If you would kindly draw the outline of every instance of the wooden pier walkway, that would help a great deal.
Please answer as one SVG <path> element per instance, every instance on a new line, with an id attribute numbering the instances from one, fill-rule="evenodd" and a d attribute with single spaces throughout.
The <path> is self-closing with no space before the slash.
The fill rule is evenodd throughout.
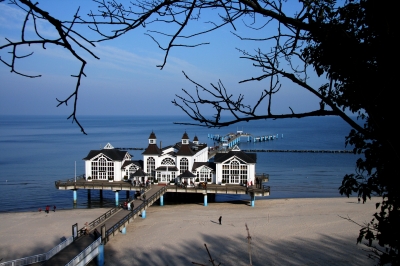
<path id="1" fill-rule="evenodd" d="M 255 194 L 255 196 L 269 196 L 269 187 L 265 186 L 261 188 L 257 188 L 254 186 L 247 188 L 243 186 L 234 184 L 219 185 L 215 184 L 208 184 L 206 188 L 202 188 L 190 186 L 186 188 L 180 188 L 175 185 L 164 185 L 166 192 L 190 193 L 213 194 L 247 194 L 250 192 Z M 80 179 L 75 182 L 71 179 L 67 181 L 56 181 L 55 184 L 57 189 L 64 190 L 77 190 L 79 189 L 96 190 L 129 191 L 136 191 L 141 189 L 141 187 L 133 186 L 130 182 L 120 181 L 109 182 L 105 181 L 98 181 L 96 180 L 89 182 L 84 179 Z M 268 175 L 263 176 L 261 175 L 255 175 L 263 182 L 268 182 Z M 157 185 L 151 185 L 149 192 L 153 191 L 153 187 L 161 187 Z"/>
<path id="2" fill-rule="evenodd" d="M 134 205 L 134 210 L 128 210 L 118 206 L 108 211 L 104 214 L 88 224 L 87 227 L 90 233 L 85 235 L 85 226 L 78 231 L 78 236 L 76 240 L 58 253 L 47 261 L 40 265 L 66 265 L 73 260 L 88 247 L 101 236 L 102 228 L 105 225 L 105 230 L 104 243 L 108 242 L 113 236 L 119 233 L 134 219 L 138 217 L 162 195 L 166 192 L 165 187 L 159 186 L 153 186 L 145 192 L 146 196 L 146 200 L 130 198 L 128 205 L 132 202 Z"/>

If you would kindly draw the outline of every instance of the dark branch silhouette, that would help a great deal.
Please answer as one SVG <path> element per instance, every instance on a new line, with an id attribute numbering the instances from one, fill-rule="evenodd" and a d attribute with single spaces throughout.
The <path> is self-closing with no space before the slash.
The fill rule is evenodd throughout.
<path id="1" fill-rule="evenodd" d="M 381 205 L 370 224 L 360 234 L 360 238 L 377 242 L 386 252 L 379 254 L 380 263 L 400 264 L 399 252 L 400 192 L 397 184 L 400 146 L 395 126 L 398 102 L 395 92 L 397 81 L 397 69 L 393 64 L 397 49 L 397 38 L 400 34 L 397 25 L 397 2 L 390 0 L 348 0 L 341 2 L 326 0 L 302 0 L 294 2 L 261 0 L 212 1 L 202 0 L 152 0 L 116 1 L 94 0 L 95 8 L 82 15 L 79 8 L 71 20 L 61 20 L 54 17 L 30 0 L 8 0 L 9 4 L 19 7 L 26 14 L 21 26 L 21 38 L 14 41 L 8 38 L 0 50 L 10 53 L 11 59 L 0 58 L 12 73 L 29 78 L 39 78 L 41 74 L 33 75 L 19 71 L 19 63 L 34 53 L 21 53 L 19 48 L 23 46 L 40 45 L 44 50 L 49 44 L 67 49 L 71 56 L 80 63 L 80 69 L 70 76 L 76 79 L 75 87 L 66 99 L 57 99 L 59 106 L 73 100 L 72 122 L 76 122 L 82 131 L 86 134 L 77 117 L 77 107 L 79 90 L 85 76 L 86 56 L 98 58 L 95 54 L 95 43 L 111 41 L 140 28 L 146 30 L 145 35 L 153 40 L 164 53 L 164 59 L 156 66 L 163 70 L 173 49 L 192 48 L 209 44 L 211 40 L 203 40 L 211 33 L 227 26 L 246 48 L 246 43 L 259 43 L 261 48 L 249 50 L 242 47 L 236 47 L 243 60 L 251 62 L 257 74 L 237 82 L 242 85 L 257 81 L 264 85 L 254 103 L 248 102 L 245 94 L 234 95 L 221 79 L 207 87 L 200 84 L 184 72 L 184 76 L 194 86 L 194 90 L 185 89 L 172 102 L 192 119 L 194 123 L 179 124 L 213 127 L 223 127 L 242 121 L 335 115 L 340 117 L 353 128 L 346 138 L 346 145 L 352 145 L 354 154 L 364 154 L 356 163 L 356 173 L 346 175 L 339 190 L 341 194 L 348 196 L 354 193 L 365 200 L 374 195 L 382 196 Z M 299 112 L 292 106 L 287 106 L 287 112 L 278 114 L 274 110 L 275 97 L 289 86 L 293 86 L 317 99 L 318 104 L 311 110 Z M 58 36 L 54 38 L 45 37 L 37 26 L 40 21 L 52 26 Z M 35 38 L 26 38 L 29 26 L 33 28 Z M 318 85 L 311 84 L 310 77 L 318 76 Z M 204 110 L 214 110 L 213 116 L 204 115 Z M 347 113 L 356 114 L 358 121 L 353 120 Z M 288 5 L 297 11 L 292 12 Z M 239 26 L 246 30 L 238 31 Z"/>

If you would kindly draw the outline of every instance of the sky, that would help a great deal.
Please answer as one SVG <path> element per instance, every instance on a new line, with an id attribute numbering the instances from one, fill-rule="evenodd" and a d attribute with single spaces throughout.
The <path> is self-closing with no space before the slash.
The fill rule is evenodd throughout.
<path id="1" fill-rule="evenodd" d="M 271 48 L 268 43 L 240 41 L 231 31 L 248 36 L 255 33 L 238 21 L 236 31 L 229 25 L 216 31 L 185 42 L 189 44 L 200 42 L 210 42 L 210 44 L 193 48 L 176 47 L 170 52 L 166 66 L 161 70 L 155 67 L 163 62 L 164 53 L 152 39 L 145 34 L 148 30 L 169 31 L 169 25 L 150 25 L 131 32 L 115 40 L 98 43 L 91 49 L 100 59 L 96 59 L 89 54 L 77 49 L 88 63 L 85 71 L 86 77 L 82 78 L 78 100 L 77 115 L 178 115 L 184 113 L 170 102 L 176 98 L 176 94 L 184 96 L 182 89 L 195 94 L 195 86 L 184 77 L 183 70 L 191 79 L 210 89 L 210 83 L 217 84 L 220 79 L 228 92 L 236 97 L 240 94 L 244 94 L 246 103 L 253 105 L 261 94 L 262 90 L 268 87 L 269 81 L 253 82 L 239 84 L 239 81 L 260 75 L 262 70 L 252 66 L 252 62 L 240 58 L 241 54 L 236 47 L 251 52 L 259 47 L 268 52 Z M 46 49 L 34 46 L 18 48 L 18 54 L 22 55 L 34 52 L 32 56 L 17 60 L 16 65 L 20 72 L 35 75 L 43 75 L 39 78 L 25 78 L 10 72 L 10 68 L 0 62 L 0 115 L 63 115 L 67 117 L 72 113 L 73 102 L 57 108 L 57 99 L 65 99 L 75 89 L 76 79 L 70 76 L 78 73 L 80 65 L 65 49 L 47 44 Z M 288 82 L 282 82 L 283 86 L 273 103 L 273 114 L 289 113 L 289 106 L 296 112 L 308 111 L 318 108 L 318 101 L 314 96 Z M 6 38 L 18 41 L 21 37 L 21 30 L 24 14 L 21 10 L 5 1 L 0 4 L 0 46 L 7 43 Z M 80 14 L 84 15 L 97 7 L 93 2 L 76 0 L 62 1 L 43 0 L 39 2 L 39 6 L 49 11 L 50 15 L 62 19 L 70 19 L 80 6 Z M 39 30 L 45 37 L 54 37 L 54 31 L 48 24 L 39 23 Z M 205 29 L 209 24 L 196 21 L 189 21 L 191 31 Z M 11 49 L 0 49 L 0 57 L 9 62 Z M 89 37 L 94 37 L 93 32 L 80 26 L 79 31 Z M 215 15 L 203 13 L 204 21 L 216 19 Z M 309 80 L 311 85 L 319 85 L 322 81 L 314 77 Z M 213 110 L 205 107 L 204 112 L 213 115 Z M 33 37 L 32 27 L 25 38 Z M 267 29 L 263 29 L 255 34 L 264 34 Z M 261 111 L 265 111 L 266 105 L 262 105 Z"/>

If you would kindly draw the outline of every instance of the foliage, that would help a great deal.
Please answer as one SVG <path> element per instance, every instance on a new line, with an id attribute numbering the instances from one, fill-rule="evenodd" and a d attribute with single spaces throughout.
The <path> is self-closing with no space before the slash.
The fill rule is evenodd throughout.
<path id="1" fill-rule="evenodd" d="M 192 48 L 209 42 L 187 43 L 192 39 L 229 26 L 234 35 L 245 43 L 260 43 L 261 48 L 251 52 L 243 48 L 237 48 L 242 58 L 251 61 L 255 69 L 253 77 L 239 81 L 243 84 L 254 81 L 264 82 L 264 87 L 255 103 L 251 105 L 245 102 L 244 94 L 234 97 L 220 80 L 208 88 L 196 82 L 184 73 L 185 77 L 196 87 L 193 94 L 184 88 L 183 96 L 177 95 L 173 103 L 190 117 L 194 122 L 185 124 L 218 127 L 230 125 L 242 121 L 333 115 L 339 116 L 353 128 L 346 139 L 346 144 L 354 146 L 354 153 L 364 155 L 356 163 L 356 173 L 350 173 L 344 177 L 339 193 L 349 196 L 354 192 L 365 201 L 375 194 L 383 197 L 372 220 L 360 230 L 358 241 L 366 240 L 374 255 L 380 259 L 380 263 L 400 264 L 399 254 L 400 228 L 399 186 L 396 181 L 399 162 L 399 144 L 395 128 L 397 109 L 397 100 L 395 96 L 396 76 L 395 58 L 398 32 L 395 0 L 347 0 L 338 2 L 333 0 L 301 0 L 295 5 L 292 1 L 244 0 L 199 1 L 195 0 L 138 0 L 125 2 L 94 0 L 98 8 L 88 14 L 89 20 L 78 13 L 69 21 L 62 21 L 53 17 L 36 3 L 26 0 L 8 0 L 26 12 L 26 19 L 22 27 L 21 41 L 8 40 L 0 49 L 10 49 L 11 60 L 0 59 L 13 72 L 30 78 L 39 77 L 18 72 L 15 62 L 28 56 L 17 53 L 19 47 L 37 44 L 44 46 L 50 44 L 65 48 L 80 64 L 75 88 L 68 98 L 59 101 L 59 105 L 66 104 L 73 98 L 74 110 L 70 117 L 83 129 L 76 117 L 77 95 L 86 64 L 81 53 L 87 53 L 98 59 L 92 50 L 96 42 L 110 41 L 142 26 L 148 29 L 147 34 L 165 53 L 164 61 L 157 67 L 163 70 L 171 50 L 180 47 Z M 273 113 L 273 100 L 287 86 L 294 86 L 317 98 L 320 104 L 312 110 L 297 113 L 288 105 L 288 113 L 278 114 Z M 53 39 L 42 38 L 38 21 L 48 21 L 60 35 Z M 98 35 L 98 39 L 90 40 L 76 29 L 76 25 L 86 25 Z M 24 38 L 29 18 L 33 21 L 37 39 Z M 319 76 L 320 84 L 316 86 L 309 81 L 312 74 Z M 210 119 L 202 113 L 211 107 L 216 112 Z M 193 23 L 207 22 L 208 28 L 190 27 Z M 348 116 L 348 111 L 357 114 L 359 122 Z M 289 12 L 287 7 L 296 6 L 296 12 Z M 160 25 L 167 25 L 164 32 L 158 30 Z M 240 25 L 246 30 L 235 31 Z M 281 81 L 289 81 L 292 85 L 286 85 Z M 224 120 L 229 114 L 233 119 Z"/>

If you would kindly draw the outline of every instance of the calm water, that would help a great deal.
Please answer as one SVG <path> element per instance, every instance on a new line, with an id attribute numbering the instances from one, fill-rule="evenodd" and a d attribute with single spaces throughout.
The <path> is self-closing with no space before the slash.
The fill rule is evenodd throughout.
<path id="1" fill-rule="evenodd" d="M 111 191 L 104 193 L 104 200 L 100 203 L 98 192 L 93 191 L 91 205 L 87 199 L 87 191 L 78 190 L 78 203 L 75 207 L 72 202 L 72 192 L 55 190 L 54 181 L 73 178 L 75 174 L 75 163 L 77 176 L 85 172 L 83 159 L 91 149 L 99 149 L 110 143 L 115 147 L 129 147 L 146 148 L 151 131 L 155 132 L 158 142 L 165 146 L 178 142 L 186 130 L 191 140 L 196 134 L 200 141 L 213 145 L 213 141 L 207 138 L 208 133 L 224 135 L 229 132 L 235 132 L 239 129 L 257 136 L 279 134 L 279 138 L 273 141 L 258 143 L 248 143 L 246 138 L 242 138 L 240 149 L 286 149 L 345 150 L 345 137 L 350 130 L 349 126 L 336 117 L 321 117 L 272 121 L 258 121 L 238 124 L 227 128 L 217 129 L 176 125 L 172 122 L 188 121 L 186 117 L 100 116 L 82 116 L 80 120 L 88 135 L 81 134 L 77 126 L 61 116 L 0 116 L 0 201 L 0 212 L 15 211 L 33 211 L 48 205 L 56 205 L 58 209 L 98 207 L 108 207 L 114 205 L 114 195 Z M 339 197 L 338 189 L 344 174 L 354 172 L 357 155 L 349 154 L 317 153 L 257 153 L 257 173 L 270 173 L 271 196 L 266 198 L 324 197 Z M 135 160 L 142 159 L 141 151 L 130 150 Z M 217 200 L 239 199 L 239 196 L 224 197 Z M 125 193 L 120 193 L 121 198 L 125 197 Z M 247 195 L 240 198 L 246 199 Z"/>

